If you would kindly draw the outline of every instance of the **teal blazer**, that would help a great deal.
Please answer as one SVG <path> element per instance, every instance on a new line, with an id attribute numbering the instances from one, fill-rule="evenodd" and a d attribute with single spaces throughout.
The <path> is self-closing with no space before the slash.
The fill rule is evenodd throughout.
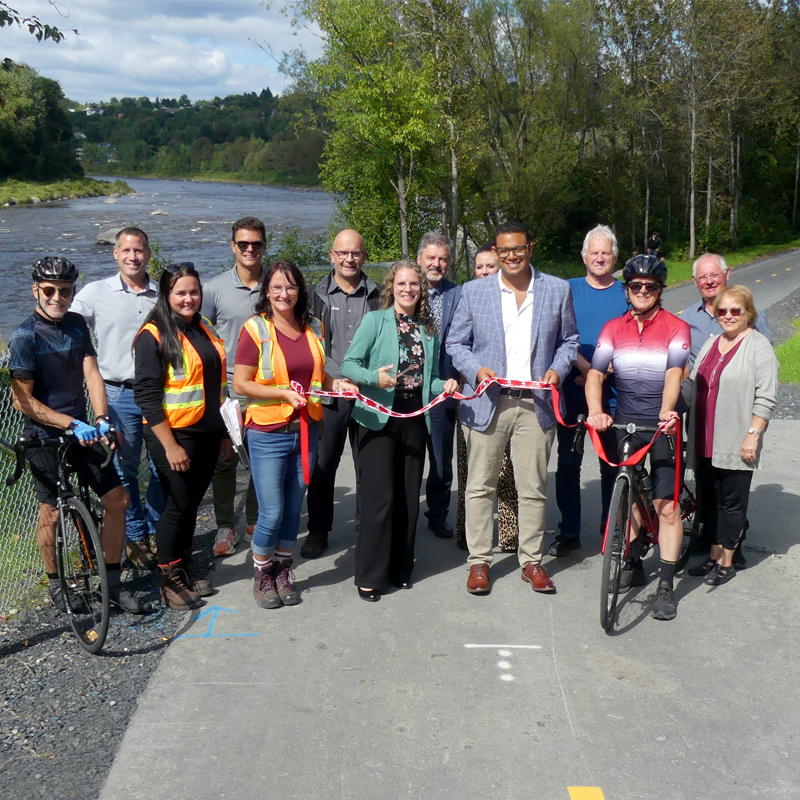
<path id="1" fill-rule="evenodd" d="M 378 388 L 378 367 L 394 364 L 397 370 L 400 355 L 394 307 L 384 310 L 370 312 L 365 315 L 341 364 L 341 371 L 344 376 L 359 385 L 362 394 L 389 408 L 393 407 L 395 388 Z M 423 387 L 423 402 L 427 402 L 431 395 L 438 395 L 444 390 L 444 380 L 439 378 L 439 338 L 421 329 L 424 358 Z M 365 406 L 357 400 L 352 416 L 359 424 L 371 430 L 381 430 L 390 417 Z M 426 423 L 430 433 L 430 421 L 426 412 Z"/>

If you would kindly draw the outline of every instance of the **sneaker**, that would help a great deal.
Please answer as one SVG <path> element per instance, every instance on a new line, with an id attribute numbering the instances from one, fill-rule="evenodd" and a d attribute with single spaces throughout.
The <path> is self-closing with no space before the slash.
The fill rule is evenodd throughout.
<path id="1" fill-rule="evenodd" d="M 147 538 L 136 541 L 128 541 L 126 544 L 126 552 L 127 558 L 131 565 L 135 568 L 146 571 L 153 571 L 157 566 L 157 558 L 151 550 L 149 546 L 149 542 Z"/>
<path id="2" fill-rule="evenodd" d="M 64 614 L 67 610 L 60 582 L 50 584 L 48 589 L 50 598 L 56 608 Z M 68 587 L 67 592 L 67 596 L 71 611 L 74 613 L 86 613 L 88 609 L 83 599 Z"/>
<path id="3" fill-rule="evenodd" d="M 199 596 L 204 597 L 213 594 L 214 590 L 211 580 L 201 573 L 192 558 L 190 557 L 182 559 L 181 566 L 187 578 L 189 588 Z"/>
<path id="4" fill-rule="evenodd" d="M 641 559 L 626 558 L 623 563 L 620 579 L 619 594 L 627 593 L 633 586 L 646 586 L 647 580 Z"/>
<path id="5" fill-rule="evenodd" d="M 254 566 L 254 583 L 253 594 L 258 606 L 267 609 L 272 609 L 280 607 L 282 603 L 277 591 L 274 578 L 273 579 L 272 569 L 261 569 Z"/>
<path id="6" fill-rule="evenodd" d="M 296 580 L 294 574 L 291 570 L 292 560 L 290 559 L 285 561 L 275 562 L 273 567 L 276 587 L 279 598 L 284 605 L 294 605 L 300 602 L 299 594 L 294 588 L 293 581 Z"/>
<path id="7" fill-rule="evenodd" d="M 555 537 L 555 539 L 551 545 L 548 552 L 550 556 L 559 557 L 565 556 L 572 551 L 580 548 L 580 538 L 561 534 Z"/>
<path id="8" fill-rule="evenodd" d="M 185 572 L 179 568 L 173 569 L 162 569 L 159 582 L 159 592 L 162 602 L 174 610 L 183 611 L 196 609 L 202 607 L 206 603 L 200 596 L 189 588 L 188 579 Z"/>
<path id="9" fill-rule="evenodd" d="M 675 618 L 677 614 L 677 605 L 674 599 L 674 595 L 673 590 L 668 583 L 662 581 L 659 585 L 656 594 L 656 601 L 651 615 L 654 619 L 667 621 Z"/>
<path id="10" fill-rule="evenodd" d="M 216 535 L 213 547 L 213 552 L 215 557 L 220 557 L 234 554 L 236 545 L 239 541 L 239 537 L 234 529 L 228 527 L 224 527 L 219 529 Z"/>
<path id="11" fill-rule="evenodd" d="M 111 604 L 128 613 L 135 614 L 141 614 L 148 613 L 152 611 L 151 603 L 139 601 L 137 597 L 127 589 L 119 586 L 109 588 L 109 600 Z"/>
<path id="12" fill-rule="evenodd" d="M 244 537 L 247 544 L 251 543 L 255 531 L 256 525 L 252 524 L 253 525 L 247 525 L 246 528 Z"/>
<path id="13" fill-rule="evenodd" d="M 301 548 L 301 557 L 308 559 L 314 559 L 320 557 L 328 545 L 328 533 L 316 530 L 310 530 Z"/>

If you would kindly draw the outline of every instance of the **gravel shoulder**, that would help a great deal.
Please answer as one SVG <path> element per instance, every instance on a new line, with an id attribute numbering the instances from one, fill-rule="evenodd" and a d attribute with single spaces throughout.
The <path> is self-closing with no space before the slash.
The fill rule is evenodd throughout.
<path id="1" fill-rule="evenodd" d="M 100 656 L 90 656 L 77 645 L 64 617 L 56 613 L 43 593 L 16 616 L 0 621 L 0 779 L 5 800 L 31 800 L 38 797 L 55 797 L 61 800 L 91 800 L 98 795 L 142 693 L 171 641 L 189 616 L 166 609 L 140 618 L 121 614 L 113 615 L 107 642 Z M 797 332 L 790 322 L 800 316 L 800 291 L 768 309 L 776 346 Z M 208 499 L 201 508 L 196 541 L 200 563 L 207 563 L 213 574 L 213 513 Z M 775 419 L 800 420 L 800 385 L 781 385 Z M 156 575 L 130 572 L 123 576 L 141 595 L 156 599 Z"/>

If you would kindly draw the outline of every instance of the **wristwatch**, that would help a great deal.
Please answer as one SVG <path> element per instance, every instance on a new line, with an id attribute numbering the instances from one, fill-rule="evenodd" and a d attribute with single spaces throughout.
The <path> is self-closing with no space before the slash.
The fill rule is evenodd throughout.
<path id="1" fill-rule="evenodd" d="M 752 427 L 751 427 L 747 430 L 748 434 L 753 434 L 757 436 L 761 436 L 763 432 L 756 429 Z"/>

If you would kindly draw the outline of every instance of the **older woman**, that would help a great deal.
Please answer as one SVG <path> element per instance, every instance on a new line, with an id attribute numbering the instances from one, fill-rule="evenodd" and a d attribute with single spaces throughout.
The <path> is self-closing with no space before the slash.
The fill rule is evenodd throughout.
<path id="1" fill-rule="evenodd" d="M 687 571 L 694 576 L 705 576 L 705 583 L 712 586 L 723 585 L 735 576 L 733 561 L 734 551 L 744 531 L 752 472 L 758 465 L 763 435 L 776 403 L 778 364 L 769 340 L 753 328 L 757 315 L 750 290 L 743 286 L 731 285 L 720 291 L 714 302 L 715 315 L 723 331 L 721 335 L 708 340 L 700 351 L 690 376 L 693 400 L 690 410 L 688 461 L 695 467 L 696 477 L 702 498 L 701 518 L 713 544 L 708 562 Z"/>
<path id="2" fill-rule="evenodd" d="M 301 508 L 306 489 L 302 458 L 310 475 L 316 455 L 322 411 L 319 398 L 307 397 L 307 392 L 317 389 L 355 391 L 358 387 L 344 379 L 333 379 L 324 372 L 325 358 L 321 323 L 310 315 L 308 294 L 302 273 L 292 261 L 280 260 L 272 264 L 264 273 L 258 299 L 254 307 L 256 313 L 243 327 L 237 348 L 234 375 L 234 391 L 250 399 L 245 420 L 253 480 L 259 505 L 258 520 L 251 543 L 254 567 L 254 598 L 260 607 L 268 609 L 297 604 L 300 599 L 291 569 L 293 548 L 297 539 Z M 306 453 L 303 453 L 302 425 L 307 425 Z M 301 394 L 292 384 L 303 388 Z"/>
<path id="3" fill-rule="evenodd" d="M 377 601 L 389 584 L 402 589 L 411 588 L 420 488 L 430 424 L 427 415 L 404 418 L 388 417 L 358 401 L 352 415 L 359 424 L 357 439 L 361 518 L 356 550 L 355 581 L 360 597 L 371 602 Z M 442 381 L 438 375 L 438 341 L 428 304 L 428 285 L 424 273 L 415 262 L 403 260 L 393 264 L 385 278 L 381 300 L 382 310 L 371 312 L 365 316 L 341 365 L 343 375 L 361 385 L 363 394 L 396 412 L 407 413 L 420 410 L 432 395 L 457 390 L 456 380 Z"/>

